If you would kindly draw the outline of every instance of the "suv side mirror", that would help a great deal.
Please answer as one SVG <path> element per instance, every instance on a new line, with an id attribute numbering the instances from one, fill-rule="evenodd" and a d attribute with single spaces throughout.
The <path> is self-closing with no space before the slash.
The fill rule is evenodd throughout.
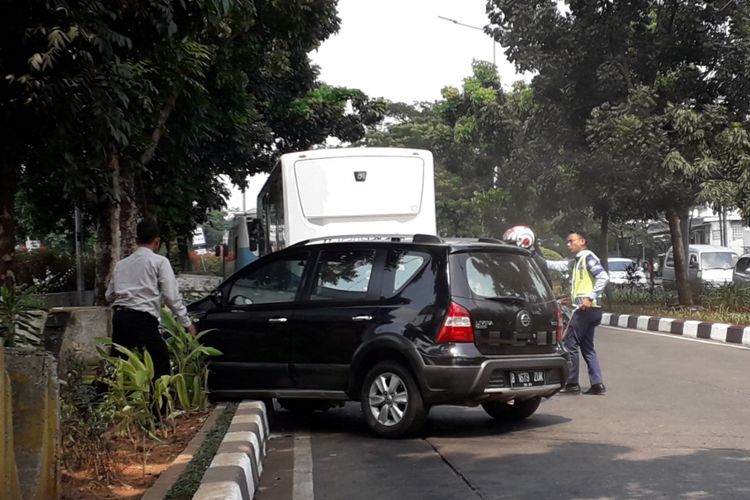
<path id="1" fill-rule="evenodd" d="M 221 306 L 222 304 L 222 294 L 221 290 L 217 289 L 215 290 L 214 290 L 209 294 L 209 298 L 213 304 L 217 306 Z"/>

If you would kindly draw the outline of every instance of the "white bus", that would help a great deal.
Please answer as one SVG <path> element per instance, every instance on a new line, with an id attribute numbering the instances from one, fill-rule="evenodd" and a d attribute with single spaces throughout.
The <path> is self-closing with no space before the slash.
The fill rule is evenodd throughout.
<path id="1" fill-rule="evenodd" d="M 256 210 L 251 210 L 244 212 L 235 214 L 230 224 L 228 232 L 226 252 L 224 266 L 224 277 L 228 276 L 258 258 L 258 221 L 256 215 Z"/>
<path id="2" fill-rule="evenodd" d="M 436 225 L 433 158 L 429 151 L 397 148 L 343 148 L 308 151 L 286 154 L 280 158 L 258 196 L 257 203 L 261 234 L 259 252 L 263 255 L 307 239 L 326 236 L 376 234 L 437 234 Z"/>

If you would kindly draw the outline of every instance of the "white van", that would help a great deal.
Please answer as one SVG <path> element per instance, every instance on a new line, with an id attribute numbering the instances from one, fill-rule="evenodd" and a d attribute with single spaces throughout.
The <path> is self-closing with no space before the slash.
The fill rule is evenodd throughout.
<path id="1" fill-rule="evenodd" d="M 718 286 L 732 282 L 734 267 L 738 259 L 738 254 L 729 248 L 718 246 L 691 244 L 689 248 L 688 263 L 688 281 L 692 284 L 698 286 Z M 663 268 L 663 287 L 672 289 L 676 288 L 673 250 L 671 246 L 665 257 Z"/>
<path id="2" fill-rule="evenodd" d="M 283 154 L 258 195 L 258 216 L 262 233 L 260 252 L 263 255 L 310 238 L 345 235 L 400 234 L 408 235 L 418 233 L 436 235 L 436 224 L 433 157 L 429 151 L 399 148 L 338 148 Z"/>

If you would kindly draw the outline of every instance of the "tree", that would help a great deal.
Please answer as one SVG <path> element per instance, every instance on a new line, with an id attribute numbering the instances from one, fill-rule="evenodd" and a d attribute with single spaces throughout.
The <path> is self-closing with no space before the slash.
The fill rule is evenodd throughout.
<path id="1" fill-rule="evenodd" d="M 488 11 L 492 25 L 487 30 L 507 48 L 507 54 L 520 70 L 537 72 L 531 85 L 548 118 L 547 137 L 561 149 L 560 159 L 573 169 L 577 196 L 586 201 L 602 219 L 602 233 L 611 215 L 658 211 L 666 213 L 675 250 L 680 302 L 688 305 L 692 301 L 686 281 L 681 239 L 681 220 L 685 219 L 688 208 L 698 200 L 702 181 L 692 173 L 704 163 L 693 153 L 715 157 L 717 150 L 696 140 L 701 134 L 718 132 L 711 124 L 714 107 L 722 107 L 729 116 L 741 116 L 748 103 L 734 79 L 743 79 L 748 52 L 748 6 L 737 2 L 718 3 L 702 1 L 670 2 L 643 0 L 628 2 L 597 2 L 589 0 L 570 0 L 566 13 L 558 9 L 557 2 L 546 0 L 519 2 L 511 0 L 489 0 Z M 601 190 L 590 186 L 623 186 L 616 193 L 603 195 Z M 685 113 L 707 114 L 705 119 L 693 120 Z M 628 176 L 622 176 L 621 164 L 629 166 Z M 700 125 L 693 130 L 688 122 Z"/>
<path id="2" fill-rule="evenodd" d="M 10 145 L 17 154 L 9 156 L 17 180 L 21 165 L 25 165 L 23 185 L 30 191 L 52 186 L 59 198 L 33 197 L 46 207 L 78 205 L 97 217 L 98 239 L 97 287 L 100 296 L 115 260 L 131 246 L 136 216 L 147 214 L 158 216 L 165 230 L 179 238 L 189 233 L 222 203 L 223 187 L 215 178 L 224 173 L 242 186 L 248 174 L 269 170 L 280 152 L 321 142 L 330 134 L 354 141 L 381 118 L 382 105 L 356 90 L 335 88 L 317 82 L 317 70 L 306 55 L 339 27 L 334 0 L 291 2 L 252 2 L 248 0 L 214 0 L 186 3 L 151 0 L 119 4 L 113 9 L 96 2 L 77 3 L 55 0 L 31 13 L 8 7 L 3 22 L 19 27 L 6 40 L 19 56 L 3 75 L 3 82 L 18 92 L 17 102 L 36 102 L 44 123 L 56 124 L 44 138 L 44 148 L 31 148 L 28 139 Z M 1 261 L 12 259 L 12 246 L 0 237 Z M 29 123 L 26 132 L 33 137 L 31 115 L 24 115 Z M 3 184 L 9 195 L 15 193 L 15 184 Z M 31 111 L 20 106 L 18 113 Z"/>

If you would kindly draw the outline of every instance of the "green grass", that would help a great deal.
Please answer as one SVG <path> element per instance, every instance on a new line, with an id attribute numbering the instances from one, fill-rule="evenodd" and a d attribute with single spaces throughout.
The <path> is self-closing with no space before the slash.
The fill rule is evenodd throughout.
<path id="1" fill-rule="evenodd" d="M 712 323 L 718 322 L 739 325 L 750 325 L 750 288 L 742 288 L 732 284 L 704 289 L 695 291 L 694 296 L 695 307 L 685 307 L 679 306 L 676 292 L 657 289 L 650 291 L 644 288 L 613 287 L 612 300 L 605 305 L 605 310 L 613 313 L 654 316 L 668 318 L 694 320 Z"/>
<path id="2" fill-rule="evenodd" d="M 640 304 L 610 303 L 605 309 L 606 312 L 610 312 L 618 314 L 624 314 L 654 316 L 664 318 L 669 318 L 701 321 L 711 323 L 725 323 L 742 326 L 750 326 L 750 313 L 746 312 L 736 312 L 730 311 L 724 307 L 713 308 L 699 307 L 689 309 L 685 308 L 663 306 L 656 304 Z"/>
<path id="3" fill-rule="evenodd" d="M 207 434 L 199 450 L 188 465 L 186 469 L 170 489 L 165 497 L 166 500 L 190 500 L 198 489 L 201 480 L 205 472 L 213 459 L 220 444 L 230 425 L 239 403 L 228 403 L 226 408 L 218 418 L 216 424 Z"/>

